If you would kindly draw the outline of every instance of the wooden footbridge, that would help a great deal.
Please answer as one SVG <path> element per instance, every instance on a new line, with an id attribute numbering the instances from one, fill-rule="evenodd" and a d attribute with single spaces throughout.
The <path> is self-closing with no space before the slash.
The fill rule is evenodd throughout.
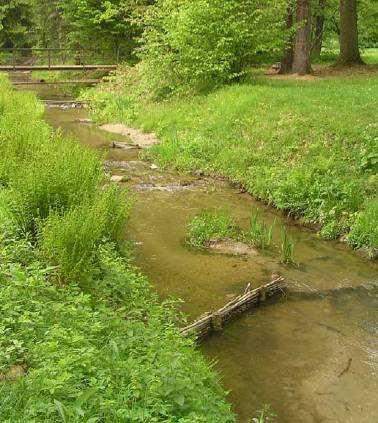
<path id="1" fill-rule="evenodd" d="M 2 48 L 0 51 L 0 71 L 8 72 L 21 71 L 80 71 L 97 70 L 110 71 L 116 69 L 120 61 L 120 55 L 119 51 L 91 51 L 80 48 L 76 49 L 48 48 Z"/>

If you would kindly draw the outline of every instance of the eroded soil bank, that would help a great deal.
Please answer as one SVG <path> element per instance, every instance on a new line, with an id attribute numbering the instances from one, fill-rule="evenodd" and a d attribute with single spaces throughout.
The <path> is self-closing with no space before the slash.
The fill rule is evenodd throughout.
<path id="1" fill-rule="evenodd" d="M 322 241 L 311 231 L 303 229 L 220 180 L 205 180 L 198 177 L 163 173 L 152 164 L 140 161 L 138 149 L 111 148 L 113 142 L 128 142 L 127 138 L 117 134 L 108 134 L 86 121 L 86 110 L 47 108 L 45 116 L 47 121 L 88 146 L 104 150 L 109 172 L 120 175 L 134 193 L 135 201 L 132 218 L 126 236 L 136 241 L 136 262 L 153 282 L 156 289 L 162 297 L 175 296 L 183 300 L 182 308 L 191 320 L 204 312 L 220 306 L 231 296 L 240 293 L 249 281 L 256 285 L 268 281 L 272 272 L 279 272 L 304 294 L 290 295 L 277 303 L 268 305 L 232 324 L 220 335 L 211 337 L 201 348 L 206 355 L 217 360 L 216 366 L 223 376 L 224 385 L 231 390 L 230 397 L 241 422 L 247 422 L 263 404 L 269 403 L 278 415 L 278 422 L 375 422 L 378 410 L 375 398 L 378 387 L 377 300 L 377 265 L 363 259 L 339 243 Z M 250 257 L 191 251 L 184 245 L 186 220 L 204 208 L 228 208 L 243 227 L 247 225 L 252 209 L 259 208 L 267 223 L 276 218 L 285 225 L 296 244 L 295 257 L 300 265 L 296 267 L 286 267 L 279 264 L 277 257 L 261 254 Z M 332 290 L 328 294 L 321 291 Z"/>

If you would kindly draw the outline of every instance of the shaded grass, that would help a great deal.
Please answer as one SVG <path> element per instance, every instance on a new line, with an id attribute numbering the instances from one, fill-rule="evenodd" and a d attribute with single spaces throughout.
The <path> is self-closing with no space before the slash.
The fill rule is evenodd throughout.
<path id="1" fill-rule="evenodd" d="M 376 116 L 378 109 L 377 104 L 378 78 L 375 74 L 367 76 L 304 80 L 259 78 L 254 84 L 235 85 L 221 89 L 209 95 L 149 104 L 138 103 L 121 91 L 110 92 L 108 86 L 91 92 L 94 101 L 94 113 L 101 120 L 115 121 L 119 120 L 134 124 L 147 131 L 156 131 L 163 143 L 152 148 L 147 155 L 161 166 L 170 166 L 183 171 L 201 170 L 209 174 L 216 173 L 227 177 L 233 182 L 243 185 L 253 196 L 319 227 L 323 236 L 333 238 L 349 233 L 356 223 L 357 218 L 377 195 L 377 179 L 378 153 Z M 360 242 L 364 243 L 361 233 Z"/>

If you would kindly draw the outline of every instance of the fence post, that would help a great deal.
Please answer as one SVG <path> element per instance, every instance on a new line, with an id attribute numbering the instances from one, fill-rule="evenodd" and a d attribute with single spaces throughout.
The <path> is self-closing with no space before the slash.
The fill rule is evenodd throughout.
<path id="1" fill-rule="evenodd" d="M 48 49 L 48 67 L 50 71 L 51 68 L 51 49 Z"/>

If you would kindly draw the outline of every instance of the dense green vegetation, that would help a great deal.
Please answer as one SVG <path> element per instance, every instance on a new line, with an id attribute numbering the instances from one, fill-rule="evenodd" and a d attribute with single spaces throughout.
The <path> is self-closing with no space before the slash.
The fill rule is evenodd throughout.
<path id="1" fill-rule="evenodd" d="M 92 92 L 95 115 L 101 121 L 123 121 L 134 124 L 147 131 L 156 131 L 163 142 L 150 150 L 149 155 L 162 166 L 172 166 L 180 170 L 188 171 L 201 170 L 209 174 L 216 173 L 227 177 L 232 181 L 243 186 L 254 196 L 300 218 L 303 222 L 319 225 L 323 236 L 334 238 L 351 232 L 348 240 L 351 245 L 376 248 L 378 244 L 378 234 L 374 219 L 377 190 L 377 129 L 374 123 L 377 109 L 376 95 L 378 78 L 373 74 L 359 77 L 343 77 L 301 81 L 286 79 L 258 78 L 253 83 L 236 85 L 221 89 L 208 95 L 185 99 L 175 99 L 168 102 L 157 102 L 142 103 L 135 100 L 126 88 L 124 92 L 110 90 L 109 85 Z"/>
<path id="2" fill-rule="evenodd" d="M 127 247 L 122 242 L 130 201 L 128 194 L 110 185 L 102 172 L 101 157 L 71 140 L 64 139 L 41 120 L 42 107 L 32 94 L 14 92 L 6 80 L 0 77 L 0 218 L 0 421 L 5 422 L 63 421 L 78 422 L 225 422 L 234 420 L 214 373 L 193 346 L 192 341 L 183 339 L 176 326 L 181 320 L 171 302 L 160 303 L 150 289 L 149 283 L 131 264 Z"/>
<path id="3" fill-rule="evenodd" d="M 93 117 L 99 122 L 123 122 L 157 134 L 162 141 L 143 154 L 163 167 L 226 177 L 235 185 L 244 187 L 251 195 L 316 228 L 324 238 L 343 238 L 353 247 L 378 256 L 378 175 L 377 87 L 378 3 L 373 0 L 192 0 L 11 0 L 0 3 L 0 63 L 5 64 L 87 63 L 124 62 L 114 74 L 106 77 L 100 86 L 81 94 L 91 101 Z M 113 185 L 103 172 L 101 156 L 54 131 L 42 119 L 43 107 L 32 94 L 13 92 L 5 78 L 0 78 L 0 420 L 6 422 L 72 421 L 103 422 L 226 422 L 235 420 L 215 373 L 194 348 L 192 341 L 181 338 L 177 326 L 183 322 L 172 301 L 159 302 L 146 280 L 132 264 L 130 247 L 124 241 L 127 220 L 132 201 L 129 193 Z M 188 222 L 188 245 L 203 249 L 212 238 L 231 238 L 264 250 L 280 251 L 280 261 L 293 264 L 293 243 L 282 227 L 279 246 L 272 239 L 273 227 L 266 226 L 256 214 L 251 216 L 249 229 L 243 231 L 229 214 L 205 211 Z M 77 78 L 77 74 L 38 73 L 33 77 L 47 80 Z M 310 75 L 315 69 L 320 77 L 284 78 L 276 74 Z M 255 421 L 268 421 L 271 416 L 267 407 Z M 324 68 L 331 63 L 344 68 Z M 268 76 L 263 76 L 262 68 L 269 68 Z M 66 93 L 79 93 L 68 86 Z"/>

